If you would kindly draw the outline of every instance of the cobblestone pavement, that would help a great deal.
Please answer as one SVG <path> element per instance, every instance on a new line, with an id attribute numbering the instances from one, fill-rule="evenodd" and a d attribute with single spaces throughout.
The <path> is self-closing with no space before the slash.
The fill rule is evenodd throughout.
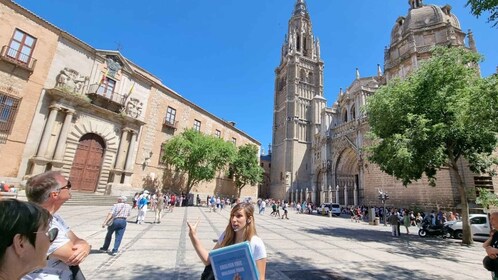
<path id="1" fill-rule="evenodd" d="M 258 234 L 265 242 L 268 254 L 267 279 L 403 279 L 490 279 L 490 273 L 484 270 L 481 263 L 485 251 L 478 242 L 469 247 L 460 245 L 459 241 L 436 238 L 421 238 L 416 235 L 416 228 L 411 227 L 411 234 L 395 238 L 390 236 L 390 227 L 368 225 L 367 223 L 354 223 L 346 218 L 299 214 L 289 211 L 289 220 L 284 220 L 269 216 L 269 212 L 255 217 Z M 153 224 L 153 212 L 147 213 L 145 224 L 139 225 L 134 223 L 137 211 L 133 210 L 118 256 L 113 256 L 97 251 L 102 245 L 106 230 L 100 226 L 109 207 L 95 206 L 63 206 L 60 212 L 77 235 L 89 241 L 93 248 L 92 252 L 81 266 L 83 271 L 88 279 L 199 279 L 203 268 L 188 238 L 188 229 L 185 222 L 200 219 L 199 236 L 206 247 L 211 248 L 221 232 L 225 229 L 230 211 L 210 212 L 207 208 L 189 207 L 176 207 L 173 213 L 165 212 L 161 224 Z"/>

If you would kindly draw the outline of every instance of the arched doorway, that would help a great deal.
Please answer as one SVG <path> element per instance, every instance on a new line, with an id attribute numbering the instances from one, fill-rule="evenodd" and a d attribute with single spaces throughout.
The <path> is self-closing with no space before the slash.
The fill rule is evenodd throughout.
<path id="1" fill-rule="evenodd" d="M 97 187 L 100 175 L 100 172 L 104 156 L 105 146 L 104 140 L 96 134 L 89 133 L 82 136 L 79 142 L 75 155 L 72 167 L 70 173 L 70 181 L 74 190 L 89 192 L 95 192 Z"/>
<path id="2" fill-rule="evenodd" d="M 335 185 L 339 187 L 339 203 L 346 206 L 355 204 L 354 197 L 356 196 L 358 201 L 356 202 L 360 202 L 361 196 L 360 192 L 360 188 L 358 164 L 356 153 L 353 149 L 349 148 L 345 148 L 338 158 L 336 165 L 335 172 L 336 176 L 335 181 L 336 179 Z M 355 189 L 355 184 L 357 188 Z"/>

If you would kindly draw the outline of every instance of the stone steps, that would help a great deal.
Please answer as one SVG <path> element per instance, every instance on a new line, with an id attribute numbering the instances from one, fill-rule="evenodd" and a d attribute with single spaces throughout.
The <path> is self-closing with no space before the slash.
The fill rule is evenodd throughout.
<path id="1" fill-rule="evenodd" d="M 91 193 L 87 193 L 72 191 L 71 193 L 72 197 L 63 204 L 66 206 L 111 206 L 117 202 L 117 196 L 112 196 L 102 195 Z M 27 201 L 27 199 L 24 191 L 20 191 L 17 198 L 20 200 Z M 130 203 L 132 198 L 130 197 L 127 202 Z"/>

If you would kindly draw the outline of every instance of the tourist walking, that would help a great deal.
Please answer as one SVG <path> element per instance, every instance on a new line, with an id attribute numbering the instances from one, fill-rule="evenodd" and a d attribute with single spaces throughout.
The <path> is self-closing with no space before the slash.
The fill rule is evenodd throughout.
<path id="1" fill-rule="evenodd" d="M 156 206 L 155 215 L 154 223 L 161 223 L 161 219 L 162 211 L 164 207 L 164 198 L 162 194 L 160 193 L 158 193 L 157 208 Z"/>
<path id="2" fill-rule="evenodd" d="M 148 198 L 149 193 L 146 189 L 146 191 L 144 191 L 139 200 L 137 206 L 138 204 L 138 211 L 136 223 L 138 224 L 142 224 L 144 222 L 148 208 L 149 199 Z"/>
<path id="3" fill-rule="evenodd" d="M 107 225 L 107 233 L 103 245 L 99 250 L 103 252 L 107 252 L 110 245 L 113 233 L 115 235 L 114 246 L 110 254 L 114 256 L 117 255 L 120 245 L 126 229 L 127 223 L 127 219 L 130 215 L 131 210 L 132 206 L 126 203 L 127 199 L 125 195 L 118 197 L 117 203 L 113 205 L 111 209 L 107 215 L 102 225 L 102 229 Z"/>

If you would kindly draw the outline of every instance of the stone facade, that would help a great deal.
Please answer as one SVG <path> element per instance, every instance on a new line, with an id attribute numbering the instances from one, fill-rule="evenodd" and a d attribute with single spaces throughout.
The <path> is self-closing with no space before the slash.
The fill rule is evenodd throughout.
<path id="1" fill-rule="evenodd" d="M 289 198 L 291 190 L 308 187 L 313 176 L 313 163 L 311 151 L 313 137 L 321 124 L 320 111 L 326 105 L 323 96 L 323 63 L 320 57 L 320 43 L 313 35 L 311 21 L 304 1 L 297 1 L 293 14 L 289 22 L 288 33 L 285 37 L 281 52 L 281 61 L 276 70 L 272 141 L 271 176 L 271 197 Z"/>
<path id="2" fill-rule="evenodd" d="M 344 206 L 351 205 L 380 205 L 378 198 L 379 190 L 388 191 L 390 198 L 387 205 L 429 208 L 453 208 L 458 207 L 460 200 L 454 176 L 449 169 L 443 168 L 437 173 L 437 187 L 430 187 L 426 179 L 422 179 L 405 187 L 391 176 L 381 171 L 378 166 L 368 161 L 363 149 L 370 144 L 367 135 L 369 130 L 368 119 L 360 109 L 366 101 L 380 86 L 397 77 L 402 78 L 418 67 L 419 62 L 430 57 L 430 49 L 436 45 L 465 46 L 464 40 L 467 36 L 469 43 L 466 47 L 471 50 L 476 51 L 475 43 L 471 31 L 466 35 L 461 29 L 458 19 L 452 14 L 450 5 L 441 7 L 433 5 L 425 5 L 420 1 L 411 1 L 407 16 L 398 18 L 391 32 L 391 42 L 385 51 L 385 74 L 377 65 L 377 75 L 372 77 L 361 77 L 358 68 L 356 72 L 356 78 L 346 90 L 340 90 L 338 99 L 331 108 L 324 107 L 325 101 L 313 108 L 321 120 L 316 122 L 318 130 L 313 135 L 312 142 L 308 149 L 308 155 L 301 161 L 304 165 L 312 161 L 311 179 L 303 186 L 294 185 L 287 189 L 287 193 L 273 192 L 274 197 L 281 199 L 288 198 L 295 201 L 307 200 L 316 204 L 327 202 L 336 202 Z M 462 177 L 468 187 L 468 199 L 475 200 L 475 186 L 493 186 L 493 181 L 489 177 L 473 174 L 464 160 L 459 160 Z M 288 161 L 287 155 L 301 150 L 294 148 L 284 152 L 274 146 L 272 165 L 284 165 L 280 161 Z M 305 2 L 297 0 L 295 12 Z M 274 134 L 274 145 L 278 143 L 279 135 Z M 276 175 L 272 173 L 272 188 L 275 184 Z M 277 90 L 275 99 L 276 109 L 279 99 Z M 317 98 L 323 99 L 323 95 L 318 93 Z M 285 123 L 284 130 L 289 129 L 289 125 Z"/>
<path id="3" fill-rule="evenodd" d="M 10 184 L 18 184 L 23 176 L 18 176 L 20 170 L 22 155 L 25 145 L 29 141 L 28 134 L 32 127 L 31 122 L 41 94 L 44 82 L 46 78 L 56 50 L 58 37 L 53 29 L 45 23 L 33 18 L 31 14 L 10 1 L 0 1 L 0 46 L 2 50 L 0 57 L 0 104 L 1 108 L 0 141 L 0 154 L 3 159 L 8 159 L 8 164 L 0 165 L 0 179 Z M 31 37 L 34 47 L 29 51 L 21 52 L 18 42 Z"/>
<path id="4" fill-rule="evenodd" d="M 0 0 L 1 23 L 0 42 L 7 47 L 21 34 L 27 34 L 33 38 L 44 38 L 35 44 L 30 59 L 37 58 L 36 64 L 25 63 L 25 58 L 16 57 L 17 52 L 2 52 L 0 63 L 0 88 L 2 112 L 12 107 L 11 99 L 19 100 L 18 114 L 11 114 L 12 128 L 3 135 L 5 142 L 0 144 L 0 155 L 13 163 L 0 167 L 0 178 L 16 184 L 30 176 L 49 170 L 59 170 L 70 179 L 74 190 L 99 194 L 128 195 L 141 190 L 147 182 L 161 177 L 166 167 L 160 164 L 161 145 L 177 133 L 194 126 L 197 121 L 203 134 L 218 134 L 222 138 L 239 146 L 248 143 L 260 146 L 259 142 L 235 127 L 234 123 L 225 121 L 209 113 L 162 84 L 159 79 L 127 59 L 117 51 L 97 50 L 10 1 Z M 217 194 L 229 195 L 237 193 L 232 182 L 221 171 L 216 180 L 199 185 L 193 191 L 200 194 Z M 241 195 L 257 199 L 257 186 L 246 186 Z M 166 121 L 168 110 L 172 108 L 176 109 L 176 119 Z M 172 182 L 162 181 L 164 187 Z M 14 33 L 19 29 L 24 33 Z"/>

